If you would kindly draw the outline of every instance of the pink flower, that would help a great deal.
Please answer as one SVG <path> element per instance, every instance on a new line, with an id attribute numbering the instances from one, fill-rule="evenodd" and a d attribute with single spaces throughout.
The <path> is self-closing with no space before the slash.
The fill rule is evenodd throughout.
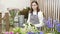
<path id="1" fill-rule="evenodd" d="M 10 32 L 10 34 L 14 34 L 14 32 Z"/>
<path id="2" fill-rule="evenodd" d="M 9 34 L 9 32 L 5 32 L 5 34 Z"/>
<path id="3" fill-rule="evenodd" d="M 18 32 L 15 34 L 20 34 Z"/>

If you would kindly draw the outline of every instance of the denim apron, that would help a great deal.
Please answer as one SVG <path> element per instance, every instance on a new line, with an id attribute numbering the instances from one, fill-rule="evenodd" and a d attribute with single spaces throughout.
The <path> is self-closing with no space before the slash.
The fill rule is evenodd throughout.
<path id="1" fill-rule="evenodd" d="M 37 15 L 33 15 L 31 12 L 30 19 L 31 24 L 36 25 L 34 24 L 39 24 L 38 13 Z"/>
<path id="2" fill-rule="evenodd" d="M 37 15 L 33 15 L 31 12 L 30 19 L 31 24 L 35 25 L 41 23 L 39 22 L 38 13 Z M 38 27 L 36 26 L 39 31 L 41 28 L 42 27 Z"/>

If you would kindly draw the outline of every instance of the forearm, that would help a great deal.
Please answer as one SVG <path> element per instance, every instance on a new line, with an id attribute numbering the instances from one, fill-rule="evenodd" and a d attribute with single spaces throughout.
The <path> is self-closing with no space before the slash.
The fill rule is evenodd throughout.
<path id="1" fill-rule="evenodd" d="M 30 14 L 29 12 L 27 23 L 31 22 L 30 21 Z"/>
<path id="2" fill-rule="evenodd" d="M 43 13 L 41 11 L 38 15 L 39 20 L 40 24 L 40 26 L 43 26 L 44 25 L 43 20 Z"/>

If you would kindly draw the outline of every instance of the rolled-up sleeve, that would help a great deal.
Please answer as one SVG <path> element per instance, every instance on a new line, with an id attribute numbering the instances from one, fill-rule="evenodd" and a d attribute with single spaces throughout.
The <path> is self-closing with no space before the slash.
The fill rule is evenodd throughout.
<path id="1" fill-rule="evenodd" d="M 44 25 L 43 20 L 43 12 L 41 10 L 39 13 L 38 11 L 38 16 L 40 24 L 40 26 L 43 26 Z"/>

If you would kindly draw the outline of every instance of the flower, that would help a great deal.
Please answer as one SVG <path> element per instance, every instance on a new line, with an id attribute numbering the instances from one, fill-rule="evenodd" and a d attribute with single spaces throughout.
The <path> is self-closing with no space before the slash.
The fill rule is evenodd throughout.
<path id="1" fill-rule="evenodd" d="M 46 24 L 48 28 L 53 28 L 53 25 L 51 21 L 53 19 L 49 18 L 48 19 L 46 23 Z"/>
<path id="2" fill-rule="evenodd" d="M 18 32 L 15 34 L 20 34 Z"/>
<path id="3" fill-rule="evenodd" d="M 44 34 L 44 32 L 42 31 L 38 32 L 35 32 L 35 34 Z"/>
<path id="4" fill-rule="evenodd" d="M 43 19 L 44 24 L 45 22 L 46 24 L 46 20 L 47 21 L 45 17 Z"/>
<path id="5" fill-rule="evenodd" d="M 44 34 L 45 33 L 41 31 L 40 34 Z"/>
<path id="6" fill-rule="evenodd" d="M 58 20 L 53 20 L 53 22 L 55 25 L 59 23 Z"/>
<path id="7" fill-rule="evenodd" d="M 9 34 L 9 32 L 5 32 L 5 34 Z"/>
<path id="8" fill-rule="evenodd" d="M 37 34 L 44 34 L 44 32 L 42 31 L 38 32 L 35 33 Z"/>
<path id="9" fill-rule="evenodd" d="M 56 29 L 59 33 L 60 31 L 60 24 L 59 22 L 56 26 Z"/>
<path id="10" fill-rule="evenodd" d="M 26 34 L 35 34 L 33 32 L 29 32 Z"/>
<path id="11" fill-rule="evenodd" d="M 10 32 L 10 34 L 14 34 L 14 32 Z"/>

